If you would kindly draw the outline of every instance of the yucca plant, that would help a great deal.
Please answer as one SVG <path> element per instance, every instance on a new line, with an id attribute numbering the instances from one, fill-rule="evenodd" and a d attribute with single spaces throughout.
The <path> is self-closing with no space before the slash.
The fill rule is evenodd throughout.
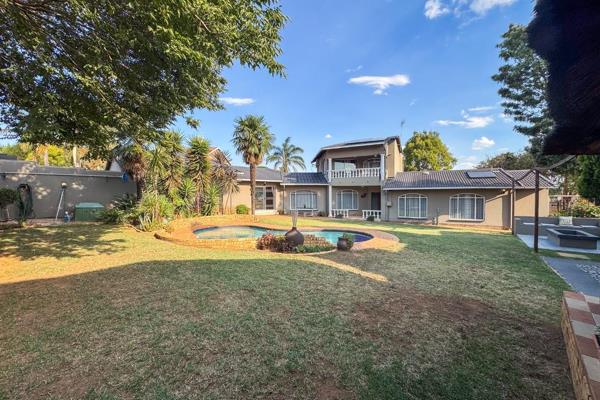
<path id="1" fill-rule="evenodd" d="M 202 202 L 202 215 L 207 216 L 216 214 L 219 205 L 220 191 L 218 186 L 214 183 L 210 182 L 209 184 L 205 186 Z"/>
<path id="2" fill-rule="evenodd" d="M 209 175 L 211 166 L 208 156 L 209 155 L 210 147 L 208 140 L 199 136 L 197 136 L 190 139 L 189 143 L 189 147 L 186 154 L 186 176 L 190 178 L 196 186 L 195 207 L 196 213 L 200 213 L 201 209 L 202 194 L 210 179 L 210 175 Z"/>

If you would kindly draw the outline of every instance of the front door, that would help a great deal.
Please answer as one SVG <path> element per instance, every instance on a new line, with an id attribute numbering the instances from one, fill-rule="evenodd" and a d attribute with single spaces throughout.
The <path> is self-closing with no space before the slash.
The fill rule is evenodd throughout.
<path id="1" fill-rule="evenodd" d="M 381 193 L 379 192 L 372 192 L 371 195 L 371 210 L 380 210 L 381 206 Z"/>

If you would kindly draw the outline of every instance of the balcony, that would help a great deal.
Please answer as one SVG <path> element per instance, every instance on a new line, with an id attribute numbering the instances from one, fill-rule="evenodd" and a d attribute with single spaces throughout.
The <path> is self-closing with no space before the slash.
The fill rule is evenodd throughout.
<path id="1" fill-rule="evenodd" d="M 381 167 L 373 167 L 371 168 L 364 168 L 348 169 L 332 170 L 328 172 L 328 176 L 331 183 L 335 185 L 359 185 L 364 186 L 375 185 L 379 185 L 381 180 Z"/>

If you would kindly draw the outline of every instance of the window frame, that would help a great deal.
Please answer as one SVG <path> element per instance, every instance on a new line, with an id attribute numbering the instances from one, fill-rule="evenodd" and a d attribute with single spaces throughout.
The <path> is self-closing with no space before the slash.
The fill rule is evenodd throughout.
<path id="1" fill-rule="evenodd" d="M 318 209 L 318 197 L 316 192 L 311 190 L 297 190 L 292 192 L 291 192 L 289 197 L 290 199 L 290 210 L 293 211 L 317 211 Z M 297 202 L 297 195 L 298 193 L 309 194 L 314 198 L 314 208 L 296 208 L 296 204 L 292 204 Z"/>
<path id="2" fill-rule="evenodd" d="M 473 193 L 459 193 L 453 195 L 449 197 L 449 206 L 448 213 L 449 221 L 458 221 L 477 222 L 481 222 L 485 221 L 485 216 L 486 200 L 485 196 Z M 457 197 L 458 201 L 458 207 L 457 212 L 460 207 L 460 199 L 468 198 L 464 196 L 470 196 L 474 199 L 474 203 L 473 214 L 477 217 L 477 200 L 480 199 L 482 200 L 482 219 L 476 218 L 472 219 L 468 218 L 454 218 L 452 214 L 452 200 Z"/>
<path id="3" fill-rule="evenodd" d="M 406 193 L 408 194 L 399 195 L 397 199 L 397 208 L 398 218 L 407 219 L 411 219 L 420 220 L 428 218 L 428 196 L 416 193 Z M 404 210 L 406 215 L 408 210 L 406 200 L 409 198 L 415 198 L 419 200 L 419 217 L 404 216 L 400 214 L 400 199 L 405 199 L 404 206 Z M 425 199 L 425 216 L 421 216 L 421 199 Z"/>
<path id="4" fill-rule="evenodd" d="M 340 190 L 336 190 L 336 209 L 343 209 L 351 211 L 358 211 L 360 207 L 359 202 L 359 195 L 357 191 L 352 189 L 344 189 Z M 350 193 L 353 195 L 353 199 L 354 201 L 354 196 L 356 196 L 356 208 L 344 208 L 338 203 L 342 203 L 341 199 L 342 201 L 341 195 L 344 193 Z M 338 196 L 340 196 L 340 201 L 338 201 Z"/>
<path id="5" fill-rule="evenodd" d="M 267 211 L 271 211 L 276 209 L 276 202 L 277 190 L 274 185 L 257 185 L 254 195 L 255 199 L 255 206 L 257 210 Z M 267 208 L 267 190 L 269 187 L 271 190 L 273 203 L 272 208 Z M 258 208 L 258 192 L 261 191 L 264 197 L 261 199 L 262 204 L 262 208 Z"/>

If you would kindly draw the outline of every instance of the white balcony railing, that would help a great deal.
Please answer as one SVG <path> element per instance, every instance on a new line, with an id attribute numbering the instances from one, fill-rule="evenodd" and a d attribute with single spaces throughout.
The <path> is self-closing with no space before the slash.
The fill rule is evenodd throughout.
<path id="1" fill-rule="evenodd" d="M 332 179 L 339 178 L 379 178 L 381 175 L 381 168 L 377 167 L 373 168 L 361 168 L 353 169 L 331 170 L 330 175 Z"/>
<path id="2" fill-rule="evenodd" d="M 379 210 L 362 210 L 362 215 L 363 219 L 367 219 L 367 218 L 372 216 L 373 217 L 377 220 L 381 220 L 381 218 L 382 212 Z"/>
<path id="3" fill-rule="evenodd" d="M 331 217 L 335 217 L 333 218 L 340 216 L 343 218 L 348 218 L 349 216 L 349 210 L 347 209 L 331 209 L 332 213 Z"/>

